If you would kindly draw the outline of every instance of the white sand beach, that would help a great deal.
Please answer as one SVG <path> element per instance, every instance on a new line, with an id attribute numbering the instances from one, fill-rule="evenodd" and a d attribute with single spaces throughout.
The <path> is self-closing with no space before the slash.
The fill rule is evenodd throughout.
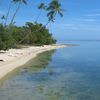
<path id="1" fill-rule="evenodd" d="M 42 53 L 42 52 L 51 50 L 59 48 L 66 47 L 66 45 L 47 45 L 49 46 L 45 45 L 47 46 L 41 46 L 37 47 L 39 46 L 35 47 L 37 46 L 32 46 L 27 48 L 17 49 L 10 49 L 9 51 L 3 52 L 5 51 L 0 51 L 0 79 L 7 75 L 8 73 L 21 66 L 28 62 L 29 60 L 36 57 L 38 55 L 36 54 Z"/>

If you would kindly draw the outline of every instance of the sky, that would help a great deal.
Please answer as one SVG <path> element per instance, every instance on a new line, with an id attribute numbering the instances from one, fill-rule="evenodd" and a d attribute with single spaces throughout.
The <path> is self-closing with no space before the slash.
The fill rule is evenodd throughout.
<path id="1" fill-rule="evenodd" d="M 64 14 L 63 18 L 61 18 L 58 16 L 56 16 L 56 18 L 55 23 L 50 23 L 48 26 L 48 27 L 55 38 L 60 41 L 61 40 L 100 40 L 100 0 L 60 0 L 62 5 L 63 10 L 64 8 L 63 16 Z M 27 6 L 23 4 L 20 9 L 20 10 L 15 18 L 16 24 L 17 25 L 21 26 L 25 24 L 25 22 L 32 21 L 33 23 L 36 19 L 39 13 L 39 9 L 38 11 L 37 6 L 38 5 L 40 1 L 45 1 L 46 4 L 52 0 L 28 0 L 28 4 Z M 9 7 L 9 1 L 11 0 L 0 0 L 0 16 L 7 13 L 8 5 Z M 47 20 L 45 12 L 43 12 L 40 17 L 38 21 L 39 22 L 44 24 L 47 23 Z M 8 22 L 8 24 L 17 6 L 17 4 L 13 4 L 12 7 Z"/>

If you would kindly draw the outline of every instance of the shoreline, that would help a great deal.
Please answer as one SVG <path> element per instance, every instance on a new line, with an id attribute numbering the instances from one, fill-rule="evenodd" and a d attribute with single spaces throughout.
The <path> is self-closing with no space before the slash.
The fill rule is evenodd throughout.
<path id="1" fill-rule="evenodd" d="M 29 46 L 28 48 L 16 49 L 11 49 L 8 51 L 4 53 L 3 52 L 5 51 L 0 51 L 3 53 L 0 53 L 0 60 L 4 60 L 2 61 L 0 61 L 0 79 L 4 78 L 7 74 L 11 72 L 17 68 L 21 67 L 22 66 L 27 63 L 27 62 L 33 58 L 35 58 L 37 55 L 46 51 L 48 51 L 60 48 L 68 47 L 68 45 L 62 45 L 56 44 L 58 45 L 53 45 L 39 46 Z"/>

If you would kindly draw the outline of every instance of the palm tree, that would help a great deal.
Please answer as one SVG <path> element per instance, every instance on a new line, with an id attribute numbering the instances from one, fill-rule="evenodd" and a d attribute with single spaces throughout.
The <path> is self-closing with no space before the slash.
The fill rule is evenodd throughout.
<path id="1" fill-rule="evenodd" d="M 1 18 L 3 21 L 5 18 L 4 14 Z"/>
<path id="2" fill-rule="evenodd" d="M 60 5 L 59 0 L 54 0 L 48 5 L 50 6 L 46 7 L 46 11 L 49 13 L 47 13 L 48 21 L 44 26 L 40 27 L 41 28 L 37 30 L 34 32 L 39 32 L 43 30 L 50 22 L 54 22 L 56 15 L 58 14 L 62 17 L 63 17 L 63 13 L 62 15 L 63 9 L 61 7 L 61 3 Z M 18 44 L 19 44 L 29 35 L 27 35 L 20 41 L 19 42 Z"/>
<path id="3" fill-rule="evenodd" d="M 11 9 L 12 1 L 11 1 L 9 5 L 8 11 L 6 16 L 5 19 L 5 26 L 6 26 L 9 14 Z"/>
<path id="4" fill-rule="evenodd" d="M 45 4 L 44 3 L 40 3 L 40 6 L 39 4 L 38 8 L 40 11 L 37 17 L 35 22 L 37 23 L 38 20 L 42 12 L 42 10 L 45 10 L 46 8 Z"/>
<path id="5" fill-rule="evenodd" d="M 55 18 L 57 14 L 61 16 L 62 17 L 63 17 L 63 13 L 62 15 L 63 9 L 61 7 L 61 3 L 60 5 L 59 0 L 53 0 L 49 5 L 46 10 L 48 13 L 47 12 L 48 21 L 46 25 L 51 22 L 54 22 Z"/>
<path id="6" fill-rule="evenodd" d="M 19 10 L 22 4 L 23 3 L 27 5 L 27 1 L 25 0 L 13 0 L 14 3 L 19 3 L 17 8 L 11 20 L 10 25 L 12 25 L 15 17 Z"/>
<path id="7" fill-rule="evenodd" d="M 1 16 L 2 24 L 3 24 L 5 20 L 5 16 L 3 15 Z"/>
<path id="8" fill-rule="evenodd" d="M 50 22 L 54 22 L 55 18 L 57 14 L 61 16 L 59 17 L 63 17 L 62 11 L 63 12 L 64 11 L 61 7 L 61 3 L 59 3 L 59 0 L 52 0 L 54 1 L 50 2 L 48 7 L 46 7 L 47 14 L 48 20 L 48 21 L 43 27 L 38 30 L 37 31 L 37 32 L 40 31 L 47 26 Z"/>

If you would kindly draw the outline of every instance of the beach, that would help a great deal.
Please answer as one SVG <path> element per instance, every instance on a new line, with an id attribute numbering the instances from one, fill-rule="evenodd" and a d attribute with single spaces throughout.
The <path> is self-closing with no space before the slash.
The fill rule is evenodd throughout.
<path id="1" fill-rule="evenodd" d="M 30 46 L 26 48 L 16 49 L 11 49 L 5 52 L 6 51 L 0 51 L 0 79 L 1 79 L 7 75 L 9 73 L 15 69 L 20 67 L 29 61 L 30 59 L 34 58 L 40 53 L 51 50 L 61 48 L 66 47 L 66 45 L 47 45 L 43 46 Z"/>

